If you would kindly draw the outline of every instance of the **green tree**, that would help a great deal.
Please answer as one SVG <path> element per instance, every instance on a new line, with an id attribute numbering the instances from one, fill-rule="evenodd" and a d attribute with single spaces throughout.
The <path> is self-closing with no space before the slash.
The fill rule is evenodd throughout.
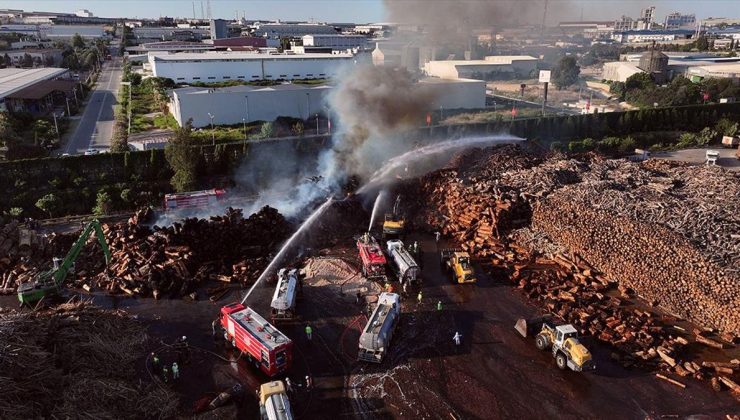
<path id="1" fill-rule="evenodd" d="M 192 121 L 188 121 L 185 126 L 176 129 L 173 137 L 165 148 L 165 156 L 174 173 L 170 183 L 176 191 L 183 192 L 193 190 L 196 186 L 197 177 L 196 170 L 200 156 L 196 147 L 195 141 L 192 136 Z"/>
<path id="2" fill-rule="evenodd" d="M 96 198 L 96 204 L 92 210 L 95 215 L 105 215 L 110 214 L 113 208 L 113 203 L 111 197 L 109 193 L 105 191 L 99 191 Z"/>
<path id="3" fill-rule="evenodd" d="M 12 117 L 6 112 L 0 112 L 0 144 L 8 145 L 15 142 L 17 139 L 17 135 L 14 129 Z"/>
<path id="4" fill-rule="evenodd" d="M 72 39 L 71 43 L 74 48 L 81 49 L 85 47 L 85 42 L 81 35 L 79 33 L 75 33 Z"/>
<path id="5" fill-rule="evenodd" d="M 111 143 L 111 151 L 115 153 L 125 152 L 129 151 L 127 140 L 128 140 L 128 118 L 123 108 L 124 107 L 119 107 L 116 112 L 113 137 Z"/>
<path id="6" fill-rule="evenodd" d="M 271 138 L 273 135 L 273 123 L 271 122 L 266 122 L 262 124 L 260 131 L 260 138 Z"/>
<path id="7" fill-rule="evenodd" d="M 562 89 L 570 86 L 577 82 L 580 73 L 580 69 L 575 58 L 571 56 L 563 56 L 552 71 L 553 82 L 558 89 Z"/>
<path id="8" fill-rule="evenodd" d="M 291 130 L 292 130 L 293 135 L 298 136 L 302 136 L 304 133 L 304 125 L 300 120 L 293 125 Z"/>
<path id="9" fill-rule="evenodd" d="M 8 215 L 14 218 L 19 218 L 22 214 L 24 210 L 20 207 L 11 207 L 8 212 Z"/>
<path id="10" fill-rule="evenodd" d="M 722 118 L 717 121 L 715 127 L 715 131 L 721 136 L 735 136 L 738 132 L 738 122 L 734 122 L 726 118 Z"/>
<path id="11" fill-rule="evenodd" d="M 34 62 L 32 56 L 28 53 L 24 53 L 24 54 L 19 63 L 20 67 L 28 68 L 33 67 Z"/>
<path id="12" fill-rule="evenodd" d="M 655 86 L 655 82 L 649 74 L 644 72 L 640 72 L 631 76 L 626 80 L 625 85 L 625 90 L 640 89 L 646 89 Z"/>
<path id="13" fill-rule="evenodd" d="M 700 51 L 705 51 L 709 50 L 709 42 L 706 36 L 702 36 L 697 39 L 696 44 L 696 48 Z"/>
<path id="14" fill-rule="evenodd" d="M 61 204 L 61 200 L 53 193 L 49 193 L 38 200 L 35 204 L 36 207 L 48 214 L 50 218 L 60 209 Z"/>
<path id="15" fill-rule="evenodd" d="M 56 133 L 54 125 L 50 122 L 43 119 L 39 119 L 34 121 L 32 125 L 32 130 L 36 139 L 40 142 L 43 143 L 54 140 L 56 137 Z"/>

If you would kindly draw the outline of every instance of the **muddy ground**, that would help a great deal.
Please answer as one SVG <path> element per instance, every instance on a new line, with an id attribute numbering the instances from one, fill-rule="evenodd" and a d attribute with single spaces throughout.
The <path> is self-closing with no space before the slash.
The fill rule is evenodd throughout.
<path id="1" fill-rule="evenodd" d="M 479 270 L 479 282 L 474 285 L 452 285 L 438 265 L 438 249 L 450 244 L 437 244 L 429 234 L 411 235 L 408 240 L 418 240 L 424 253 L 422 304 L 416 303 L 415 292 L 403 302 L 401 323 L 387 359 L 380 365 L 359 364 L 355 359 L 359 334 L 366 320 L 363 304 L 357 304 L 355 294 L 361 286 L 364 293 L 378 292 L 379 287 L 350 274 L 357 262 L 354 246 L 348 237 L 330 248 L 312 251 L 324 259 L 321 269 L 307 278 L 303 298 L 297 303 L 301 321 L 278 325 L 295 343 L 294 365 L 289 376 L 295 387 L 290 397 L 297 418 L 456 418 L 653 418 L 701 415 L 717 418 L 740 413 L 737 402 L 728 392 L 716 393 L 705 383 L 684 379 L 686 390 L 661 381 L 648 372 L 624 369 L 610 359 L 610 349 L 585 339 L 594 354 L 598 370 L 590 374 L 558 370 L 550 353 L 537 351 L 532 341 L 518 336 L 512 328 L 517 317 L 534 315 L 537 311 L 503 278 L 490 277 Z M 181 417 L 192 417 L 194 404 L 240 382 L 246 390 L 238 403 L 204 414 L 200 418 L 259 418 L 255 391 L 267 378 L 244 360 L 229 361 L 238 357 L 211 335 L 211 324 L 222 305 L 239 299 L 241 291 L 236 290 L 216 304 L 205 300 L 189 302 L 183 300 L 121 299 L 95 295 L 94 300 L 102 306 L 125 308 L 150 325 L 153 346 L 168 364 L 176 358 L 166 347 L 184 334 L 194 348 L 191 362 L 183 367 L 180 381 L 161 385 L 176 390 L 182 396 Z M 265 314 L 272 291 L 271 283 L 258 287 L 248 303 Z M 302 332 L 306 321 L 312 324 L 315 336 L 310 343 Z M 456 347 L 451 338 L 457 330 L 463 335 L 462 346 Z M 16 306 L 13 296 L 1 298 L 1 306 Z M 306 390 L 303 377 L 311 375 L 315 387 Z M 440 312 L 435 308 L 438 300 L 444 305 Z"/>

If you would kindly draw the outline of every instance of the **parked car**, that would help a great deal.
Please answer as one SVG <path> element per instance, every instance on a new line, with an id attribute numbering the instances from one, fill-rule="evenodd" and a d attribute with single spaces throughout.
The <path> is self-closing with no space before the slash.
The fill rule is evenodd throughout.
<path id="1" fill-rule="evenodd" d="M 100 153 L 100 151 L 95 149 L 87 149 L 84 153 L 84 155 L 88 156 L 91 155 L 96 155 Z"/>

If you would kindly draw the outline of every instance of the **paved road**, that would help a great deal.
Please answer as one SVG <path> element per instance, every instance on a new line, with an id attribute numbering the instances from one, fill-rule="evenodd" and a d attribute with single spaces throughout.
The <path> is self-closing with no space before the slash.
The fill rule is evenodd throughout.
<path id="1" fill-rule="evenodd" d="M 692 164 L 704 164 L 706 160 L 706 149 L 687 149 L 665 152 L 658 152 L 652 153 L 652 157 L 656 158 L 686 162 Z M 714 146 L 710 148 L 719 152 L 721 154 L 717 164 L 729 170 L 740 171 L 740 160 L 734 155 L 737 151 L 736 149 L 724 148 L 720 146 Z"/>
<path id="2" fill-rule="evenodd" d="M 94 90 L 89 97 L 88 104 L 75 131 L 61 153 L 76 154 L 81 154 L 90 148 L 96 149 L 102 152 L 109 150 L 113 133 L 114 119 L 114 107 L 117 103 L 117 94 L 122 77 L 120 57 L 105 63 Z"/>

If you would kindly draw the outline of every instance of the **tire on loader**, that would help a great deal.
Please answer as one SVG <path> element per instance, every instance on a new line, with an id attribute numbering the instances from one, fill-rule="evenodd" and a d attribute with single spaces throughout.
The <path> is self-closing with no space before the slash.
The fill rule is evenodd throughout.
<path id="1" fill-rule="evenodd" d="M 561 352 L 556 353 L 556 364 L 559 369 L 564 370 L 567 368 L 567 359 L 565 355 Z"/>
<path id="2" fill-rule="evenodd" d="M 540 350 L 544 350 L 548 349 L 550 345 L 548 337 L 543 334 L 538 334 L 535 339 L 535 343 L 536 347 Z"/>

